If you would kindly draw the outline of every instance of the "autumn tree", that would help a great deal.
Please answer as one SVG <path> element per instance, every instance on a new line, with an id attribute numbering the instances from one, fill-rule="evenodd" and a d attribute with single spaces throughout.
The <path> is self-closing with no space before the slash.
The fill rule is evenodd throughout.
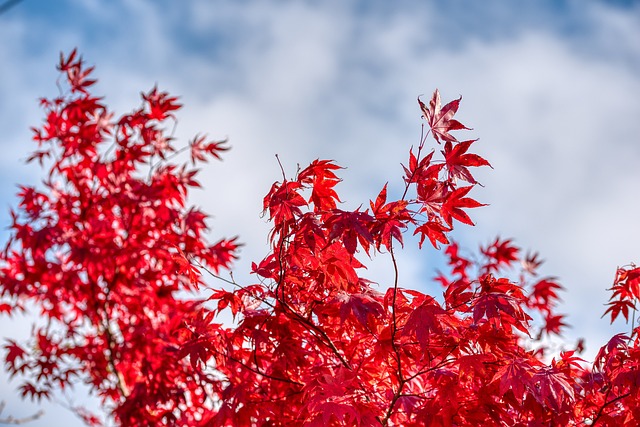
<path id="1" fill-rule="evenodd" d="M 539 276 L 540 256 L 524 252 L 509 239 L 497 239 L 471 255 L 451 239 L 450 232 L 460 224 L 474 225 L 467 210 L 483 206 L 470 195 L 477 183 L 473 170 L 490 164 L 472 151 L 477 139 L 459 140 L 457 134 L 469 128 L 454 119 L 461 98 L 442 105 L 437 89 L 428 101 L 417 100 L 425 124 L 418 144 L 410 149 L 400 177 L 403 189 L 399 198 L 390 197 L 386 185 L 363 208 L 344 210 L 336 188 L 341 167 L 329 160 L 318 160 L 273 184 L 264 200 L 264 213 L 272 223 L 269 254 L 252 264 L 253 282 L 239 283 L 226 273 L 238 255 L 236 238 L 208 242 L 207 214 L 187 204 L 188 189 L 198 186 L 196 164 L 221 156 L 229 145 L 198 135 L 180 149 L 169 133 L 180 105 L 176 98 L 155 88 L 142 95 L 142 106 L 118 118 L 91 92 L 92 74 L 75 51 L 61 59 L 58 67 L 69 88 L 56 99 L 42 99 L 45 123 L 33 133 L 38 147 L 28 161 L 38 161 L 49 170 L 40 187 L 21 186 L 18 207 L 11 215 L 11 235 L 0 260 L 0 312 L 10 315 L 34 306 L 45 321 L 26 342 L 5 341 L 5 365 L 11 375 L 21 378 L 20 394 L 41 400 L 82 381 L 102 400 L 107 416 L 119 425 L 302 426 L 457 426 L 502 425 L 506 426 L 633 425 L 640 423 L 640 330 L 632 322 L 631 333 L 615 335 L 589 364 L 578 357 L 582 344 L 554 354 L 546 338 L 561 335 L 565 320 L 556 312 L 561 286 L 554 278 Z M 396 255 L 407 232 L 443 251 L 450 269 L 436 278 L 443 291 L 433 296 L 400 284 Z M 640 295 L 640 268 L 630 265 L 618 269 L 606 315 L 633 318 Z M 395 280 L 377 285 L 366 274 L 365 265 L 377 253 L 388 254 Z M 81 408 L 71 408 L 89 425 L 100 425 L 100 419 Z M 232 314 L 234 322 L 221 321 L 223 311 Z"/>

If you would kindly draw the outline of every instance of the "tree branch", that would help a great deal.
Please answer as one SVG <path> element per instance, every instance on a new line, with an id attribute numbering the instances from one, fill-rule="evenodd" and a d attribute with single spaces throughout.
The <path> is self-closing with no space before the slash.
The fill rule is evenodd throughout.
<path id="1" fill-rule="evenodd" d="M 16 418 L 10 415 L 5 418 L 0 418 L 0 424 L 13 425 L 18 425 L 27 423 L 35 420 L 39 418 L 44 415 L 44 411 L 40 410 L 34 414 L 26 417 L 20 418 Z M 0 401 L 0 413 L 1 415 L 6 405 L 5 401 Z"/>

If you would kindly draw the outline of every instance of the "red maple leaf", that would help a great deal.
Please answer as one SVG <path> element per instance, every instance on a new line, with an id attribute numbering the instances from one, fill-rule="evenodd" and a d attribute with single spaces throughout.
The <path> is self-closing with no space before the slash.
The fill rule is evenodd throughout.
<path id="1" fill-rule="evenodd" d="M 447 313 L 434 299 L 425 299 L 424 303 L 417 306 L 411 313 L 403 329 L 403 334 L 415 336 L 423 351 L 428 347 L 432 338 L 442 333 L 444 321 Z"/>
<path id="2" fill-rule="evenodd" d="M 364 327 L 373 330 L 373 324 L 381 322 L 385 313 L 383 306 L 372 294 L 348 294 L 344 292 L 340 292 L 332 301 L 327 304 L 334 305 L 338 308 L 341 323 L 353 317 Z"/>
<path id="3" fill-rule="evenodd" d="M 410 183 L 419 182 L 431 179 L 436 180 L 440 171 L 445 165 L 442 163 L 430 164 L 435 151 L 432 151 L 427 155 L 421 159 L 419 163 L 417 158 L 412 149 L 410 152 L 409 162 L 409 166 L 408 168 L 403 165 L 405 175 L 404 179 L 406 183 Z"/>
<path id="4" fill-rule="evenodd" d="M 313 203 L 317 211 L 327 211 L 336 208 L 336 203 L 340 201 L 339 197 L 334 188 L 340 181 L 336 174 L 332 171 L 343 169 L 330 160 L 322 160 L 316 159 L 306 168 L 299 173 L 297 180 L 302 184 L 311 185 L 312 191 L 309 201 Z"/>
<path id="5" fill-rule="evenodd" d="M 273 219 L 276 225 L 280 226 L 287 222 L 292 220 L 302 214 L 300 207 L 308 205 L 306 201 L 299 193 L 302 185 L 296 181 L 285 181 L 281 183 L 274 183 L 270 191 L 264 199 L 263 205 L 265 212 L 269 210 L 270 219 Z"/>
<path id="6" fill-rule="evenodd" d="M 43 398 L 49 398 L 51 393 L 50 389 L 43 388 L 39 388 L 32 383 L 26 381 L 20 388 L 22 397 L 29 397 L 33 401 L 39 401 Z"/>
<path id="7" fill-rule="evenodd" d="M 636 310 L 638 301 L 640 301 L 640 268 L 636 268 L 634 264 L 629 268 L 618 268 L 616 274 L 613 287 L 611 289 L 613 292 L 608 304 L 608 308 L 605 312 L 602 317 L 610 313 L 612 324 L 621 312 L 628 322 L 629 310 Z"/>
<path id="8" fill-rule="evenodd" d="M 559 297 L 556 291 L 564 289 L 561 285 L 556 282 L 556 278 L 550 277 L 539 280 L 535 283 L 529 296 L 530 306 L 547 310 L 552 306 L 555 301 L 559 300 Z"/>
<path id="9" fill-rule="evenodd" d="M 177 271 L 181 274 L 187 275 L 189 281 L 192 285 L 197 286 L 199 279 L 199 272 L 196 267 L 192 265 L 187 256 L 181 249 L 177 248 L 178 253 L 172 255 L 173 259 L 177 266 Z"/>
<path id="10" fill-rule="evenodd" d="M 570 380 L 565 374 L 554 367 L 546 367 L 538 370 L 533 376 L 531 380 L 533 384 L 532 391 L 535 398 L 539 403 L 550 406 L 554 411 L 559 412 L 563 411 L 573 406 L 575 399 L 575 391 L 572 386 Z"/>
<path id="11" fill-rule="evenodd" d="M 441 207 L 445 200 L 448 194 L 448 190 L 445 183 L 432 178 L 419 182 L 417 189 L 418 201 L 422 203 L 420 211 L 426 213 L 429 218 L 434 217 L 440 213 Z"/>
<path id="12" fill-rule="evenodd" d="M 388 203 L 386 203 L 387 195 L 387 183 L 376 198 L 376 202 L 370 201 L 370 205 L 373 213 L 376 220 L 372 228 L 372 233 L 378 249 L 383 245 L 389 250 L 391 249 L 391 240 L 395 239 L 403 246 L 402 231 L 407 228 L 407 223 L 412 221 L 411 215 L 407 209 L 408 202 L 404 200 L 400 200 Z"/>
<path id="13" fill-rule="evenodd" d="M 217 159 L 221 159 L 221 152 L 229 150 L 229 147 L 224 145 L 227 144 L 227 140 L 208 142 L 205 135 L 198 135 L 189 143 L 192 163 L 194 164 L 198 161 L 206 161 L 208 160 L 207 156 L 211 156 Z"/>
<path id="14" fill-rule="evenodd" d="M 13 340 L 7 340 L 7 344 L 4 345 L 4 347 L 7 351 L 5 358 L 5 362 L 13 366 L 16 364 L 16 360 L 23 357 L 27 352 L 21 347 Z"/>
<path id="15" fill-rule="evenodd" d="M 550 314 L 545 317 L 545 324 L 542 330 L 549 335 L 553 334 L 557 335 L 561 335 L 561 328 L 568 326 L 563 322 L 565 315 L 558 315 Z"/>
<path id="16" fill-rule="evenodd" d="M 343 211 L 338 209 L 334 211 L 335 213 L 327 219 L 325 224 L 330 230 L 328 238 L 329 242 L 333 242 L 337 239 L 341 240 L 345 248 L 350 254 L 354 254 L 356 250 L 358 241 L 367 252 L 369 250 L 369 246 L 374 243 L 370 228 L 374 221 L 373 217 L 367 213 L 356 210 L 352 212 Z"/>
<path id="17" fill-rule="evenodd" d="M 512 390 L 517 399 L 522 399 L 526 391 L 531 387 L 530 382 L 533 376 L 532 367 L 528 360 L 521 358 L 514 358 L 509 361 L 498 369 L 493 378 L 493 382 L 499 380 L 499 394 L 503 396 L 508 390 Z"/>
<path id="18" fill-rule="evenodd" d="M 421 248 L 426 236 L 430 241 L 434 248 L 439 249 L 438 242 L 448 245 L 449 241 L 445 233 L 451 231 L 451 229 L 445 226 L 436 218 L 433 220 L 427 221 L 415 229 L 414 234 L 420 234 L 420 239 L 419 246 Z"/>
<path id="19" fill-rule="evenodd" d="M 7 303 L 0 303 L 0 315 L 5 314 L 11 315 L 13 310 L 17 308 L 12 305 Z"/>
<path id="20" fill-rule="evenodd" d="M 488 161 L 476 154 L 466 153 L 472 144 L 478 140 L 469 140 L 454 144 L 450 141 L 447 141 L 442 152 L 445 158 L 445 162 L 448 172 L 449 180 L 461 179 L 473 184 L 478 183 L 467 168 L 472 167 L 491 166 Z"/>
<path id="21" fill-rule="evenodd" d="M 488 262 L 486 264 L 486 270 L 489 272 L 496 272 L 502 265 L 509 266 L 518 259 L 518 253 L 520 249 L 512 243 L 511 239 L 504 239 L 496 238 L 489 246 L 481 248 L 482 253 L 489 258 Z"/>
<path id="22" fill-rule="evenodd" d="M 439 144 L 440 140 L 453 142 L 458 140 L 448 132 L 455 130 L 469 129 L 453 118 L 459 107 L 462 97 L 456 100 L 450 102 L 441 108 L 440 92 L 436 89 L 433 94 L 428 107 L 418 98 L 418 101 L 424 117 L 428 123 L 435 139 Z"/>
<path id="23" fill-rule="evenodd" d="M 178 98 L 170 96 L 167 92 L 158 91 L 158 87 L 154 87 L 152 90 L 145 94 L 141 94 L 145 102 L 146 100 L 149 110 L 149 118 L 155 120 L 163 120 L 169 117 L 173 117 L 172 111 L 180 109 L 183 106 L 177 102 Z"/>
<path id="24" fill-rule="evenodd" d="M 441 214 L 446 223 L 451 227 L 453 217 L 459 221 L 469 225 L 474 225 L 467 213 L 462 210 L 462 208 L 474 208 L 486 205 L 480 203 L 473 199 L 464 197 L 474 186 L 468 186 L 466 187 L 461 187 L 454 190 L 447 195 L 446 199 L 441 208 Z"/>

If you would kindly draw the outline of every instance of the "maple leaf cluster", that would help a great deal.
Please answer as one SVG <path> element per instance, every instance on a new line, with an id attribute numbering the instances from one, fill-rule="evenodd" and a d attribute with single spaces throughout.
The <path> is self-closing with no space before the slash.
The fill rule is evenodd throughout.
<path id="1" fill-rule="evenodd" d="M 21 187 L 19 209 L 12 214 L 11 236 L 0 261 L 0 313 L 10 314 L 34 305 L 46 321 L 25 344 L 10 340 L 5 343 L 5 364 L 11 375 L 25 378 L 20 393 L 30 398 L 47 398 L 81 380 L 102 399 L 108 416 L 120 425 L 241 426 L 508 426 L 633 425 L 640 423 L 640 329 L 612 337 L 590 365 L 578 357 L 584 345 L 556 348 L 547 338 L 561 335 L 566 323 L 557 310 L 561 286 L 555 277 L 539 277 L 539 255 L 526 254 L 509 239 L 498 239 L 469 255 L 449 236 L 457 223 L 474 225 L 467 210 L 484 206 L 469 195 L 477 184 L 472 168 L 491 166 L 473 150 L 476 140 L 460 140 L 451 132 L 470 130 L 455 118 L 461 98 L 442 106 L 437 89 L 428 104 L 417 99 L 426 125 L 417 147 L 411 147 L 398 196 L 385 184 L 366 208 L 342 209 L 338 191 L 340 165 L 321 159 L 272 185 L 263 201 L 264 213 L 272 224 L 269 254 L 252 265 L 255 283 L 243 284 L 223 277 L 220 271 L 230 268 L 240 246 L 234 238 L 207 244 L 206 214 L 187 204 L 188 189 L 198 186 L 195 169 L 174 162 L 182 151 L 189 151 L 191 164 L 222 156 L 227 141 L 210 142 L 198 135 L 185 148 L 175 149 L 166 125 L 180 106 L 175 98 L 155 88 L 142 96 L 142 107 L 116 121 L 104 105 L 89 93 L 91 71 L 74 52 L 61 58 L 59 67 L 70 87 L 67 95 L 42 102 L 47 120 L 34 134 L 39 148 L 31 158 L 52 164 L 41 188 Z M 436 278 L 442 294 L 431 295 L 400 285 L 396 252 L 402 249 L 405 232 L 418 235 L 420 248 L 427 240 L 447 257 L 449 270 Z M 607 314 L 633 316 L 640 296 L 638 267 L 619 268 Z M 376 254 L 387 257 L 396 277 L 392 283 L 376 284 L 364 276 L 367 260 Z M 80 408 L 73 409 L 89 425 L 99 425 L 100 419 Z M 224 325 L 219 316 L 228 309 L 235 321 Z M 213 288 L 203 280 L 202 271 L 222 285 Z M 438 149 L 425 149 L 432 136 Z"/>
<path id="2" fill-rule="evenodd" d="M 194 370 L 185 355 L 185 343 L 192 333 L 190 328 L 208 314 L 201 301 L 178 298 L 181 291 L 191 291 L 203 283 L 190 262 L 197 262 L 215 271 L 229 267 L 239 247 L 233 239 L 210 244 L 205 240 L 207 214 L 185 204 L 189 188 L 200 186 L 195 179 L 197 170 L 169 161 L 177 151 L 166 129 L 173 128 L 171 113 L 181 107 L 177 99 L 155 89 L 144 95 L 141 107 L 115 121 L 102 100 L 89 94 L 90 72 L 75 51 L 60 60 L 59 68 L 68 83 L 68 92 L 55 99 L 41 101 L 47 118 L 41 128 L 33 130 L 38 149 L 30 159 L 50 164 L 49 172 L 40 187 L 20 187 L 18 211 L 11 214 L 11 237 L 3 252 L 0 267 L 0 290 L 5 311 L 22 310 L 27 302 L 37 307 L 45 325 L 35 328 L 32 339 L 24 345 L 9 340 L 5 360 L 10 374 L 25 377 L 20 394 L 36 399 L 50 397 L 55 389 L 65 389 L 81 380 L 113 408 L 113 416 L 123 425 L 149 425 L 200 418 L 209 397 L 205 390 L 219 386 L 207 376 Z M 218 156 L 227 147 L 200 139 L 187 147 L 196 161 Z M 78 407 L 77 412 L 82 419 L 92 419 Z"/>

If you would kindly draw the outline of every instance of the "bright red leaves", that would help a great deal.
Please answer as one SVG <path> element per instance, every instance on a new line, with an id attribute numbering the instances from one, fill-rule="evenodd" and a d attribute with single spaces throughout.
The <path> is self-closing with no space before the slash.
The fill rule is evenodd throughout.
<path id="1" fill-rule="evenodd" d="M 211 383 L 208 372 L 196 370 L 180 350 L 192 341 L 194 319 L 207 318 L 208 334 L 217 330 L 203 313 L 210 312 L 200 302 L 185 300 L 180 294 L 199 287 L 203 282 L 194 262 L 215 271 L 230 266 L 239 245 L 233 240 L 223 239 L 213 245 L 206 243 L 206 215 L 195 208 L 187 208 L 186 198 L 190 188 L 197 186 L 196 171 L 183 164 L 167 161 L 176 151 L 170 136 L 174 112 L 180 107 L 175 98 L 155 88 L 142 96 L 142 107 L 114 121 L 106 106 L 88 92 L 94 81 L 75 51 L 61 59 L 59 69 L 67 79 L 68 91 L 57 99 L 42 101 L 46 119 L 41 128 L 33 130 L 38 149 L 34 157 L 50 167 L 45 182 L 38 188 L 23 186 L 18 195 L 20 201 L 17 212 L 13 214 L 12 235 L 0 261 L 0 295 L 3 304 L 22 306 L 26 301 L 36 307 L 46 326 L 36 328 L 32 339 L 23 346 L 9 341 L 5 361 L 10 374 L 29 379 L 20 388 L 24 396 L 40 399 L 82 380 L 113 409 L 111 416 L 122 425 L 192 424 L 208 412 L 205 404 Z M 216 157 L 227 147 L 197 137 L 190 146 L 193 163 Z M 95 419 L 81 408 L 73 408 L 80 418 L 95 425 Z M 194 352 L 208 362 L 211 353 Z"/>
<path id="2" fill-rule="evenodd" d="M 461 123 L 453 118 L 457 111 L 462 97 L 448 103 L 443 107 L 441 107 L 440 92 L 436 89 L 429 103 L 428 108 L 419 98 L 418 100 L 423 116 L 429 125 L 435 139 L 439 143 L 442 141 L 458 141 L 448 132 L 456 130 L 468 129 Z"/>
<path id="3" fill-rule="evenodd" d="M 640 357 L 638 327 L 629 335 L 616 335 L 599 353 L 592 371 L 570 350 L 548 363 L 551 350 L 543 336 L 562 333 L 563 316 L 555 312 L 562 286 L 553 278 L 537 278 L 540 259 L 523 253 L 511 240 L 496 239 L 475 255 L 468 254 L 448 237 L 458 222 L 473 225 L 468 210 L 483 205 L 469 196 L 477 183 L 471 169 L 490 164 L 472 151 L 476 140 L 458 141 L 452 132 L 469 129 L 454 119 L 461 99 L 442 106 L 436 90 L 428 106 L 418 101 L 431 135 L 444 149 L 425 153 L 426 135 L 409 154 L 403 185 L 385 184 L 367 209 L 343 207 L 337 191 L 339 166 L 329 160 L 316 160 L 293 177 L 274 183 L 262 203 L 272 226 L 269 254 L 253 265 L 256 283 L 244 284 L 217 275 L 230 268 L 239 247 L 235 239 L 222 239 L 213 245 L 205 242 L 207 214 L 187 205 L 188 189 L 198 186 L 197 171 L 186 165 L 220 157 L 228 145 L 198 136 L 180 150 L 165 132 L 179 107 L 177 99 L 155 88 L 143 95 L 143 107 L 116 120 L 99 99 L 90 96 L 91 74 L 74 51 L 59 62 L 70 91 L 58 99 L 42 101 L 47 120 L 34 136 L 39 148 L 30 159 L 52 164 L 42 188 L 20 187 L 18 211 L 12 214 L 11 237 L 0 262 L 0 313 L 10 313 L 28 304 L 40 309 L 49 326 L 35 330 L 28 344 L 6 341 L 4 362 L 11 375 L 28 378 L 20 388 L 24 397 L 45 398 L 82 380 L 99 396 L 116 424 L 144 426 L 386 426 L 567 425 L 634 426 L 640 422 Z M 419 237 L 420 247 L 427 238 L 434 247 L 444 244 L 449 270 L 436 278 L 443 288 L 442 297 L 404 288 L 402 278 L 396 255 L 408 231 Z M 608 314 L 633 316 L 640 294 L 640 271 L 633 265 L 618 270 Z M 394 281 L 377 285 L 362 276 L 369 256 L 388 257 Z M 207 271 L 223 287 L 206 291 L 205 300 L 185 297 L 205 283 L 199 272 Z M 98 419 L 81 408 L 72 408 L 87 425 L 99 425 Z M 221 319 L 230 310 L 235 323 L 223 325 Z M 182 163 L 173 162 L 182 151 L 189 157 Z"/>
<path id="4" fill-rule="evenodd" d="M 634 313 L 639 308 L 637 304 L 640 300 L 640 269 L 634 265 L 626 267 L 618 268 L 613 286 L 611 289 L 613 293 L 605 314 L 610 314 L 612 323 L 621 313 L 628 322 L 630 310 Z"/>

